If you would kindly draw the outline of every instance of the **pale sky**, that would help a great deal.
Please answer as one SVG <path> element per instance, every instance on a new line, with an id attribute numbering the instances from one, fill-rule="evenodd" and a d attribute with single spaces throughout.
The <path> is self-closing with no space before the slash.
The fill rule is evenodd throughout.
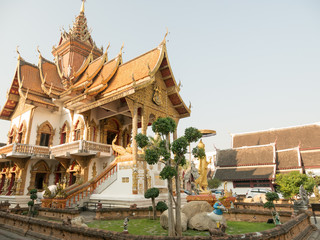
<path id="1" fill-rule="evenodd" d="M 187 106 L 192 103 L 191 117 L 181 120 L 178 133 L 183 134 L 184 127 L 192 126 L 202 129 L 213 129 L 217 131 L 217 136 L 204 139 L 207 150 L 212 150 L 214 143 L 218 149 L 231 148 L 231 133 L 237 133 L 292 126 L 320 122 L 320 5 L 320 1 L 268 0 L 236 0 L 232 1 L 210 0 L 193 1 L 189 0 L 87 0 L 85 7 L 85 14 L 92 32 L 92 37 L 98 46 L 106 46 L 110 41 L 109 59 L 115 57 L 124 42 L 124 62 L 155 48 L 162 40 L 168 27 L 169 31 L 167 46 L 170 63 L 177 82 L 182 81 L 181 95 Z M 18 45 L 22 58 L 37 65 L 38 61 L 37 45 L 45 59 L 54 60 L 51 51 L 53 45 L 57 45 L 60 35 L 59 28 L 64 27 L 66 31 L 80 12 L 81 0 L 56 0 L 52 1 L 36 0 L 0 0 L 0 106 L 4 105 L 7 91 L 13 79 L 17 62 L 16 46 Z M 6 142 L 10 124 L 9 121 L 0 120 L 0 142 Z"/>

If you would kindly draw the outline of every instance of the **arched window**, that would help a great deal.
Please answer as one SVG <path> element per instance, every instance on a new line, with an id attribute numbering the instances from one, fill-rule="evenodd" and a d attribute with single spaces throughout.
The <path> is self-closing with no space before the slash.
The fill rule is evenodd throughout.
<path id="1" fill-rule="evenodd" d="M 14 125 L 8 135 L 8 144 L 10 144 L 14 143 L 16 134 L 17 132 L 17 127 Z"/>
<path id="2" fill-rule="evenodd" d="M 70 129 L 69 125 L 67 121 L 66 120 L 64 124 L 60 130 L 60 144 L 63 144 L 69 142 L 69 135 Z"/>
<path id="3" fill-rule="evenodd" d="M 74 127 L 74 141 L 81 140 L 83 139 L 84 123 L 82 118 L 80 117 L 79 117 Z"/>
<path id="4" fill-rule="evenodd" d="M 25 143 L 25 139 L 26 131 L 27 127 L 26 129 L 26 123 L 24 120 L 20 127 L 18 132 L 17 139 L 17 143 Z"/>
<path id="5" fill-rule="evenodd" d="M 39 126 L 38 127 L 37 134 L 36 145 L 45 146 L 50 146 L 52 145 L 54 133 L 55 131 L 52 126 L 48 121 L 46 121 Z"/>

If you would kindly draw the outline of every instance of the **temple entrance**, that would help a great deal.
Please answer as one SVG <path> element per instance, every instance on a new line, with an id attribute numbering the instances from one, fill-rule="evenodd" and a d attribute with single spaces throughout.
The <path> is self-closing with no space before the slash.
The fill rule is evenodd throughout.
<path id="1" fill-rule="evenodd" d="M 67 171 L 69 174 L 68 182 L 67 185 L 70 186 L 78 182 L 76 181 L 79 179 L 80 179 L 81 168 L 79 164 L 75 161 L 71 164 L 71 165 Z"/>
<path id="2" fill-rule="evenodd" d="M 44 186 L 42 185 L 44 184 L 48 184 L 50 172 L 49 166 L 47 164 L 44 160 L 41 160 L 34 165 L 31 170 L 31 175 L 30 184 L 28 188 L 29 192 L 32 189 L 37 189 L 38 191 L 42 191 Z"/>
<path id="3" fill-rule="evenodd" d="M 107 133 L 107 144 L 112 144 L 112 142 L 117 135 L 117 132 L 113 132 L 109 131 Z"/>
<path id="4" fill-rule="evenodd" d="M 121 144 L 121 139 L 120 139 L 122 136 L 120 130 L 120 123 L 116 118 L 112 118 L 110 119 L 105 119 L 100 122 L 102 131 L 101 134 L 101 142 L 107 144 L 112 144 L 112 142 L 117 135 L 119 135 L 115 144 L 119 145 L 120 142 Z"/>
<path id="5" fill-rule="evenodd" d="M 60 162 L 57 166 L 55 173 L 54 171 L 55 177 L 54 184 L 56 184 L 60 182 L 61 183 L 66 183 L 67 181 L 66 177 L 65 173 L 66 175 L 66 170 L 61 164 Z"/>
<path id="6" fill-rule="evenodd" d="M 36 185 L 36 187 L 35 185 L 36 189 L 43 189 L 43 183 L 45 179 L 46 173 L 36 173 L 35 181 Z"/>

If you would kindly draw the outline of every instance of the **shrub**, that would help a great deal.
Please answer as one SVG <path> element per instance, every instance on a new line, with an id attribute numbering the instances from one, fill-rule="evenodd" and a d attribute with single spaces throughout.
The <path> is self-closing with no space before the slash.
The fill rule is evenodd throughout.
<path id="1" fill-rule="evenodd" d="M 161 211 L 159 212 L 163 212 L 168 209 L 168 207 L 166 203 L 162 201 L 159 201 L 156 206 L 156 210 Z"/>

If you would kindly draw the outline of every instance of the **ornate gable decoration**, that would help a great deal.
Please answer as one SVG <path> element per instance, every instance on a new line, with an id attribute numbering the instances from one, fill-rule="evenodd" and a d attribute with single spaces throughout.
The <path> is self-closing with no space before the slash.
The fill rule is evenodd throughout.
<path id="1" fill-rule="evenodd" d="M 154 86 L 154 92 L 153 97 L 152 99 L 155 104 L 159 106 L 163 105 L 162 104 L 161 95 L 161 91 L 160 87 L 156 84 Z"/>

